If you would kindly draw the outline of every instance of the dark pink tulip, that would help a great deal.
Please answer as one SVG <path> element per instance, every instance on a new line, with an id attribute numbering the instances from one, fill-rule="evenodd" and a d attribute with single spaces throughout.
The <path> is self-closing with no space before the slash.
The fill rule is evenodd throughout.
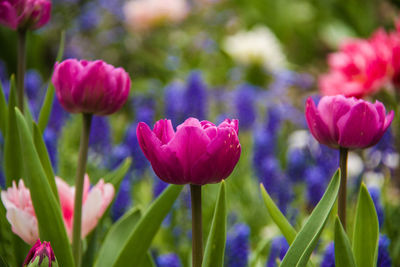
<path id="1" fill-rule="evenodd" d="M 100 60 L 92 61 L 69 59 L 60 63 L 56 63 L 52 80 L 56 90 L 57 97 L 61 104 L 68 112 L 75 113 L 89 113 L 99 115 L 107 115 L 115 112 L 121 108 L 128 98 L 130 87 L 130 79 L 128 73 L 122 68 L 116 68 Z"/>
<path id="2" fill-rule="evenodd" d="M 341 95 L 329 96 L 322 97 L 317 107 L 311 98 L 308 98 L 306 103 L 305 114 L 309 128 L 313 136 L 321 143 L 333 148 L 337 148 L 341 147 L 351 149 L 364 148 L 372 146 L 378 142 L 392 122 L 395 113 L 391 111 L 387 114 L 384 106 L 381 102 L 377 101 L 373 104 L 361 99 L 357 99 L 353 97 L 347 98 Z"/>
<path id="3" fill-rule="evenodd" d="M 47 24 L 50 19 L 51 8 L 52 4 L 50 0 L 0 0 L 0 23 L 14 30 L 19 29 L 28 29 L 32 30 L 37 29 Z"/>
<path id="4" fill-rule="evenodd" d="M 37 240 L 36 242 L 30 250 L 23 264 L 23 267 L 28 266 L 39 266 L 37 267 L 45 266 L 47 267 L 58 266 L 57 259 L 56 261 L 55 255 L 49 242 Z"/>
<path id="5" fill-rule="evenodd" d="M 156 122 L 152 131 L 144 122 L 139 123 L 137 129 L 137 135 L 140 147 L 159 178 L 168 183 L 175 184 L 189 184 L 202 185 L 212 183 L 217 183 L 226 178 L 230 175 L 238 161 L 241 153 L 241 148 L 238 137 L 238 121 L 227 119 L 217 126 L 208 121 L 200 121 L 194 118 L 189 118 L 182 124 L 178 126 L 176 133 L 174 130 L 170 120 L 166 119 Z"/>

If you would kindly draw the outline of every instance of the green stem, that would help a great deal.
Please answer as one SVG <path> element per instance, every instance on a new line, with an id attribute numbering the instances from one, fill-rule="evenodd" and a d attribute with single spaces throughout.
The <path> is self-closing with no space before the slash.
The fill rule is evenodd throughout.
<path id="1" fill-rule="evenodd" d="M 346 209 L 347 187 L 347 165 L 348 149 L 346 148 L 340 147 L 340 166 L 341 176 L 339 192 L 338 209 L 338 214 L 341 222 L 344 229 L 346 229 Z"/>
<path id="2" fill-rule="evenodd" d="M 73 227 L 72 246 L 75 263 L 75 267 L 79 267 L 81 263 L 81 226 L 83 189 L 84 181 L 84 177 L 86 169 L 87 158 L 89 141 L 90 128 L 92 119 L 92 114 L 82 114 L 82 120 L 83 124 L 80 143 L 78 163 L 76 175 L 75 188 L 74 212 Z"/>
<path id="3" fill-rule="evenodd" d="M 18 30 L 18 43 L 17 74 L 17 87 L 18 103 L 18 107 L 23 114 L 24 112 L 24 82 L 26 66 L 26 30 Z"/>
<path id="4" fill-rule="evenodd" d="M 202 219 L 201 196 L 201 185 L 196 185 L 190 184 L 191 197 L 192 219 L 192 267 L 201 267 L 203 258 L 203 250 L 202 229 Z"/>

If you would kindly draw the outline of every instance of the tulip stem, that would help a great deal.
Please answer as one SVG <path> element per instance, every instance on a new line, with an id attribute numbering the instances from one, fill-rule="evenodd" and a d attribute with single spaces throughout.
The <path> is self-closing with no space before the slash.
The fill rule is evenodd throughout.
<path id="1" fill-rule="evenodd" d="M 76 174 L 75 189 L 74 212 L 73 225 L 72 246 L 75 263 L 75 267 L 79 267 L 81 263 L 81 229 L 82 205 L 83 191 L 84 179 L 86 168 L 89 141 L 90 127 L 91 129 L 92 114 L 87 114 L 83 113 L 82 116 L 83 127 L 82 128 L 80 144 L 79 153 L 78 164 Z"/>
<path id="2" fill-rule="evenodd" d="M 190 184 L 191 197 L 192 219 L 192 267 L 201 267 L 203 258 L 203 250 L 202 229 L 202 219 L 201 196 L 201 185 L 196 185 Z"/>
<path id="3" fill-rule="evenodd" d="M 18 35 L 18 39 L 17 44 L 18 42 L 17 61 L 17 85 L 18 105 L 19 110 L 20 108 L 21 113 L 24 113 L 24 82 L 26 66 L 26 30 L 19 30 L 17 31 Z"/>
<path id="4" fill-rule="evenodd" d="M 341 222 L 344 229 L 346 229 L 346 210 L 347 188 L 347 165 L 348 149 L 346 148 L 340 147 L 340 166 L 341 176 L 339 192 L 338 209 L 338 214 Z"/>

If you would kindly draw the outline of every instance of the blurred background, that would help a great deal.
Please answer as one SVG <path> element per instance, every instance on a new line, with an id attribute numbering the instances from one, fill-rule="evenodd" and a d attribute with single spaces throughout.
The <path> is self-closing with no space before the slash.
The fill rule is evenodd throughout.
<path id="1" fill-rule="evenodd" d="M 317 82 L 319 75 L 328 70 L 326 59 L 328 53 L 336 51 L 343 40 L 350 37 L 367 38 L 380 27 L 394 32 L 400 2 L 379 0 L 329 0 L 325 1 L 287 0 L 112 0 L 54 0 L 50 24 L 28 35 L 28 54 L 25 84 L 32 113 L 37 117 L 51 75 L 62 31 L 66 34 L 64 58 L 100 59 L 127 70 L 132 80 L 131 97 L 121 112 L 109 117 L 94 117 L 90 139 L 89 174 L 93 183 L 114 168 L 127 157 L 133 157 L 133 166 L 125 178 L 108 216 L 86 242 L 100 242 L 110 224 L 132 207 L 138 205 L 145 207 L 167 186 L 154 175 L 138 145 L 136 137 L 136 125 L 141 120 L 151 125 L 160 118 L 169 118 L 176 127 L 190 116 L 209 120 L 217 124 L 227 117 L 239 119 L 242 155 L 238 165 L 227 182 L 228 215 L 228 235 L 225 260 L 225 266 L 277 266 L 276 260 L 283 257 L 288 245 L 268 215 L 260 194 L 259 183 L 263 184 L 295 228 L 299 229 L 321 197 L 338 165 L 338 152 L 317 143 L 309 133 L 304 116 L 304 100 L 309 96 L 319 99 Z M 355 203 L 358 187 L 362 179 L 366 183 L 375 202 L 381 229 L 378 266 L 400 266 L 400 203 L 398 191 L 398 165 L 397 132 L 388 131 L 378 145 L 366 150 L 351 152 L 349 158 L 350 203 Z M 173 210 L 166 219 L 152 246 L 152 253 L 158 267 L 190 266 L 191 240 L 189 188 L 185 188 Z M 79 118 L 65 113 L 55 97 L 50 123 L 43 135 L 57 175 L 71 182 L 74 176 L 79 144 Z M 0 26 L 0 80 L 7 95 L 10 75 L 16 72 L 16 33 Z M 333 247 L 329 240 L 333 240 L 333 225 L 329 223 L 312 257 L 314 262 L 322 266 L 334 266 Z M 204 222 L 211 221 L 218 187 L 208 184 L 204 189 Z M 90 255 L 84 255 L 85 266 L 90 266 Z M 210 225 L 205 223 L 203 232 L 207 235 Z M 378 94 L 375 98 L 385 102 L 386 97 Z M 354 215 L 349 213 L 350 226 Z"/>

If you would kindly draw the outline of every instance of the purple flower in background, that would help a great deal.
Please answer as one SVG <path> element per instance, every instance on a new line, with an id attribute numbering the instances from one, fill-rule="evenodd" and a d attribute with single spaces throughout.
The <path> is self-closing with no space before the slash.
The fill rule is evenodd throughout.
<path id="1" fill-rule="evenodd" d="M 389 249 L 390 241 L 385 235 L 381 235 L 379 239 L 378 254 L 378 258 L 377 267 L 391 267 L 392 265 L 391 256 L 390 258 Z"/>
<path id="2" fill-rule="evenodd" d="M 152 97 L 146 96 L 141 96 L 137 97 L 134 97 L 132 103 L 133 101 L 133 105 L 135 108 L 135 119 L 136 123 L 141 121 L 146 123 L 147 124 L 152 124 L 154 123 L 155 113 L 155 101 Z"/>
<path id="3" fill-rule="evenodd" d="M 186 90 L 184 92 L 183 97 L 184 103 L 183 110 L 185 118 L 192 117 L 196 118 L 200 120 L 205 120 L 207 117 L 207 113 L 208 103 L 207 99 L 208 95 L 207 91 L 207 87 L 205 83 L 202 78 L 200 71 L 192 71 L 187 80 Z"/>
<path id="4" fill-rule="evenodd" d="M 171 253 L 169 254 L 159 255 L 161 256 L 157 257 L 156 262 L 157 267 L 181 267 L 182 265 L 178 256 L 179 255 L 173 254 L 175 253 Z"/>
<path id="5" fill-rule="evenodd" d="M 260 127 L 257 127 L 254 132 L 253 135 L 254 144 L 253 147 L 253 164 L 256 174 L 260 176 L 263 173 L 262 168 L 264 159 L 269 156 L 274 156 L 275 152 L 275 137 L 268 131 Z"/>
<path id="6" fill-rule="evenodd" d="M 128 209 L 131 205 L 132 204 L 131 191 L 131 181 L 129 177 L 125 177 L 122 181 L 121 185 L 120 186 L 119 191 L 116 197 L 113 205 L 111 208 L 111 216 L 113 220 L 114 221 L 118 220 Z"/>
<path id="7" fill-rule="evenodd" d="M 225 267 L 246 267 L 248 262 L 250 243 L 249 245 L 250 228 L 245 224 L 237 224 L 228 232 L 225 253 Z"/>
<path id="8" fill-rule="evenodd" d="M 43 137 L 49 156 L 53 169 L 57 170 L 57 163 L 58 157 L 57 150 L 58 138 L 56 133 L 50 128 L 46 128 L 44 132 Z"/>
<path id="9" fill-rule="evenodd" d="M 241 84 L 235 91 L 234 101 L 236 110 L 236 117 L 240 122 L 240 129 L 246 130 L 250 129 L 253 125 L 256 119 L 257 113 L 255 102 L 257 97 L 256 90 L 254 87 L 248 84 Z"/>
<path id="10" fill-rule="evenodd" d="M 123 144 L 120 144 L 112 148 L 111 154 L 108 161 L 108 167 L 112 170 L 117 168 L 125 159 L 131 155 L 129 148 L 127 146 Z"/>
<path id="11" fill-rule="evenodd" d="M 165 91 L 164 97 L 165 109 L 165 113 L 166 117 L 170 119 L 172 121 L 173 125 L 177 125 L 183 122 L 184 118 L 185 118 L 183 114 L 183 103 L 182 98 L 183 100 L 184 85 L 181 83 L 177 82 L 173 82 L 164 89 Z"/>
<path id="12" fill-rule="evenodd" d="M 133 123 L 128 129 L 124 140 L 124 145 L 127 146 L 130 152 L 130 156 L 132 157 L 133 163 L 133 168 L 135 172 L 136 176 L 140 177 L 148 167 L 149 166 L 149 162 L 148 161 L 144 155 L 140 147 L 138 142 L 136 130 L 137 126 L 137 123 Z"/>
<path id="13" fill-rule="evenodd" d="M 334 242 L 330 242 L 332 243 L 329 243 L 325 250 L 322 261 L 320 267 L 335 267 L 335 257 Z"/>
<path id="14" fill-rule="evenodd" d="M 154 181 L 153 192 L 154 198 L 157 198 L 164 190 L 169 184 L 156 177 L 155 177 Z"/>
<path id="15" fill-rule="evenodd" d="M 57 98 L 54 98 L 54 99 L 50 116 L 47 128 L 51 128 L 57 135 L 58 136 L 61 131 L 61 130 L 64 125 L 67 118 L 69 118 L 69 113 L 66 112 L 62 107 Z"/>
<path id="16" fill-rule="evenodd" d="M 115 16 L 120 20 L 124 20 L 124 16 L 122 8 L 125 2 L 124 0 L 116 0 L 112 1 L 106 0 L 99 0 L 99 2 L 100 6 L 108 11 Z"/>
<path id="17" fill-rule="evenodd" d="M 286 253 L 289 248 L 289 246 L 286 240 L 282 235 L 281 237 L 277 237 L 273 239 L 271 243 L 270 250 L 268 258 L 266 265 L 266 267 L 276 267 L 278 266 L 276 262 L 277 259 L 282 260 L 284 257 Z"/>
<path id="18" fill-rule="evenodd" d="M 376 187 L 368 187 L 368 190 L 374 203 L 375 208 L 377 213 L 379 224 L 380 229 L 383 225 L 384 217 L 384 210 L 380 200 L 380 194 L 381 196 L 380 189 Z"/>
<path id="19" fill-rule="evenodd" d="M 89 146 L 92 152 L 99 155 L 105 155 L 111 150 L 112 144 L 111 146 L 112 140 L 111 135 L 111 131 L 109 123 L 107 117 L 101 116 L 93 116 L 90 134 L 89 141 Z"/>
<path id="20" fill-rule="evenodd" d="M 289 150 L 287 158 L 287 168 L 286 172 L 289 179 L 293 182 L 297 182 L 304 181 L 305 177 L 305 173 L 308 166 L 309 166 L 310 160 L 309 158 L 310 156 L 306 149 L 294 148 L 296 149 L 293 149 Z"/>
<path id="21" fill-rule="evenodd" d="M 35 118 L 38 118 L 40 109 L 42 104 L 41 102 L 42 98 L 41 92 L 41 88 L 43 85 L 43 81 L 40 74 L 35 70 L 28 70 L 26 74 L 25 75 L 25 81 L 24 79 L 25 86 L 25 90 L 29 103 L 30 108 Z"/>
<path id="22" fill-rule="evenodd" d="M 318 166 L 313 166 L 309 168 L 308 168 L 305 173 L 305 179 L 307 187 L 307 197 L 308 201 L 311 206 L 316 206 L 323 195 L 325 191 L 328 181 L 331 177 L 325 170 Z"/>
<path id="23" fill-rule="evenodd" d="M 83 31 L 89 31 L 94 29 L 97 28 L 102 18 L 100 12 L 99 8 L 98 3 L 92 2 L 88 2 L 88 3 L 84 5 L 83 9 L 79 17 L 78 17 L 80 29 Z"/>

